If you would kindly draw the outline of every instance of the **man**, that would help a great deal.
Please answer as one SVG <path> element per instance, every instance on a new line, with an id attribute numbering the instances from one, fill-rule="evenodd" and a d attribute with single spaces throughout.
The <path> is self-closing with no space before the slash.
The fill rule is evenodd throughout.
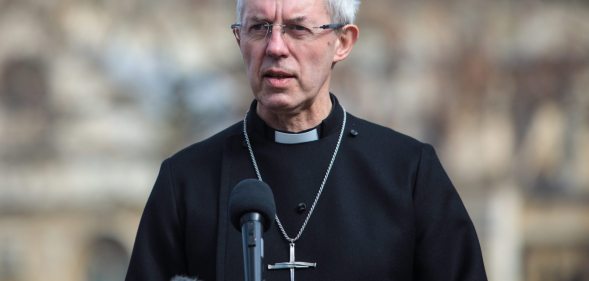
<path id="1" fill-rule="evenodd" d="M 474 227 L 458 195 L 440 164 L 432 147 L 391 130 L 368 122 L 347 113 L 329 89 L 333 66 L 348 57 L 359 34 L 359 28 L 352 24 L 359 4 L 356 0 L 237 0 L 238 23 L 231 26 L 244 60 L 255 101 L 243 120 L 206 140 L 188 147 L 164 161 L 141 220 L 126 280 L 168 280 L 176 275 L 192 276 L 204 280 L 243 280 L 243 265 L 240 233 L 230 225 L 227 210 L 228 196 L 235 185 L 245 178 L 259 178 L 270 185 L 274 193 L 277 211 L 276 222 L 264 236 L 265 243 L 264 274 L 266 280 L 429 280 L 486 280 L 480 249 Z M 291 255 L 298 261 L 310 263 L 304 268 L 275 269 L 277 263 L 290 261 Z"/>

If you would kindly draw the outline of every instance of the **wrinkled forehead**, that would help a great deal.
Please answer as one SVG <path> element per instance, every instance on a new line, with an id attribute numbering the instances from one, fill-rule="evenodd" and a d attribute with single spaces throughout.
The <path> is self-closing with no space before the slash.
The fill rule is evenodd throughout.
<path id="1" fill-rule="evenodd" d="M 309 22 L 318 22 L 329 21 L 330 17 L 324 0 L 244 0 L 242 17 L 243 21 L 247 22 L 252 20 L 257 21 L 263 20 L 271 22 L 275 22 L 280 21 L 285 22 L 300 21 Z"/>

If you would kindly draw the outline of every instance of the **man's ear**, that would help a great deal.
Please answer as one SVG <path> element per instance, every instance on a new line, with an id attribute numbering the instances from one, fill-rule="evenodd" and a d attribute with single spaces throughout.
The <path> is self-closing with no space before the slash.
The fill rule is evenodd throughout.
<path id="1" fill-rule="evenodd" d="M 239 29 L 234 28 L 233 31 L 234 36 L 239 47 L 240 47 L 240 42 Z"/>
<path id="2" fill-rule="evenodd" d="M 334 64 L 345 59 L 350 53 L 353 47 L 359 36 L 359 28 L 355 25 L 351 24 L 343 27 L 341 31 L 337 34 L 339 39 L 336 42 L 336 48 L 334 56 L 333 63 Z"/>

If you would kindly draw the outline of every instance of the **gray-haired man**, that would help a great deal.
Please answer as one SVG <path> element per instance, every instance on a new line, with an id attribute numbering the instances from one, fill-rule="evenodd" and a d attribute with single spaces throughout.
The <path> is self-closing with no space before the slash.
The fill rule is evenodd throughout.
<path id="1" fill-rule="evenodd" d="M 184 149 L 163 162 L 160 173 L 144 211 L 126 280 L 168 280 L 176 275 L 194 276 L 204 280 L 242 280 L 243 266 L 240 233 L 230 225 L 227 210 L 228 196 L 235 185 L 245 178 L 257 178 L 267 183 L 274 193 L 277 212 L 274 225 L 265 235 L 265 280 L 428 280 L 486 280 L 479 244 L 474 227 L 456 191 L 443 169 L 432 147 L 384 127 L 379 126 L 349 114 L 329 90 L 332 72 L 336 63 L 348 57 L 359 35 L 359 29 L 353 23 L 359 2 L 351 0 L 237 0 L 237 23 L 231 26 L 245 63 L 254 100 L 244 120 L 203 141 Z"/>

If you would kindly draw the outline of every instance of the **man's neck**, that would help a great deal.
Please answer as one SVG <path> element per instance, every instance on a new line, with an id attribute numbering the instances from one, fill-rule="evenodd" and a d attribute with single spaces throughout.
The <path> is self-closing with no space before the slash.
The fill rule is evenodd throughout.
<path id="1" fill-rule="evenodd" d="M 287 132 L 297 133 L 319 126 L 324 119 L 328 117 L 333 106 L 329 94 L 326 98 L 318 97 L 312 104 L 301 109 L 293 110 L 292 111 L 278 112 L 266 110 L 258 104 L 257 113 L 264 122 L 269 126 L 275 129 Z"/>

